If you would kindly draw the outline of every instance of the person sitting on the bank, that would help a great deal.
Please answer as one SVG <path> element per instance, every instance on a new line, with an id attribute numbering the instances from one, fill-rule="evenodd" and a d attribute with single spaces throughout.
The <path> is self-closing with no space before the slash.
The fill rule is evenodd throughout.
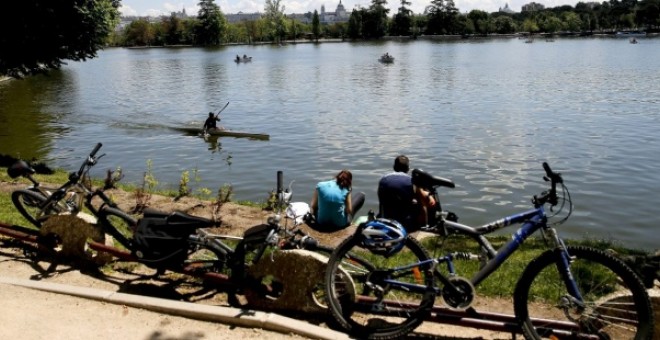
<path id="1" fill-rule="evenodd" d="M 342 170 L 332 180 L 319 182 L 316 186 L 310 206 L 312 212 L 315 218 L 312 227 L 320 231 L 334 231 L 342 229 L 349 226 L 353 217 L 363 205 L 365 200 L 365 194 L 362 192 L 352 195 L 352 173 L 348 170 Z"/>
<path id="2" fill-rule="evenodd" d="M 217 129 L 217 121 L 220 121 L 220 118 L 215 116 L 213 112 L 209 112 L 209 115 L 204 124 L 203 129 L 205 131 L 207 131 L 213 129 Z"/>
<path id="3" fill-rule="evenodd" d="M 411 232 L 429 223 L 429 213 L 435 205 L 435 200 L 427 191 L 413 185 L 411 176 L 408 174 L 409 170 L 409 158 L 403 154 L 395 158 L 393 168 L 394 172 L 385 175 L 380 179 L 377 192 L 379 201 L 379 212 L 377 216 L 398 221 Z"/>

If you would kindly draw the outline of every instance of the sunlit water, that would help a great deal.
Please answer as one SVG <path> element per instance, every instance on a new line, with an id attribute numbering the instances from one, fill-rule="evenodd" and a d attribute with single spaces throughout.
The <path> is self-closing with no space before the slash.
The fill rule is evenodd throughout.
<path id="1" fill-rule="evenodd" d="M 105 156 L 92 174 L 102 177 L 107 169 L 123 168 L 126 182 L 140 183 L 149 161 L 161 187 L 176 189 L 183 171 L 198 172 L 200 182 L 190 179 L 192 189 L 206 187 L 215 192 L 223 184 L 232 184 L 235 200 L 263 201 L 275 186 L 276 170 L 284 170 L 286 183 L 294 179 L 294 200 L 309 201 L 316 181 L 330 178 L 344 167 L 354 173 L 354 190 L 366 192 L 368 198 L 363 212 L 377 207 L 376 187 L 379 176 L 390 171 L 395 155 L 408 154 L 413 166 L 455 181 L 456 189 L 441 189 L 443 208 L 456 212 L 461 222 L 478 225 L 531 207 L 530 198 L 546 187 L 541 162 L 546 161 L 564 176 L 575 206 L 574 215 L 559 229 L 563 236 L 604 238 L 647 249 L 659 248 L 660 235 L 657 231 L 660 179 L 659 138 L 660 59 L 652 57 L 660 50 L 660 39 L 642 39 L 635 45 L 619 39 L 559 39 L 552 43 L 540 40 L 528 45 L 517 39 L 479 41 L 294 44 L 283 46 L 235 46 L 216 49 L 107 49 L 98 58 L 81 63 L 72 63 L 50 76 L 0 83 L 0 153 L 44 158 L 55 165 L 75 170 L 96 142 L 102 142 Z M 270 134 L 270 141 L 221 137 L 207 141 L 199 137 L 182 134 L 170 127 L 201 124 L 209 111 L 217 111 L 230 101 L 219 124 L 234 130 Z M 381 64 L 376 60 L 385 51 L 397 58 L 393 64 Z M 253 56 L 253 62 L 237 64 L 232 61 L 236 54 Z"/>

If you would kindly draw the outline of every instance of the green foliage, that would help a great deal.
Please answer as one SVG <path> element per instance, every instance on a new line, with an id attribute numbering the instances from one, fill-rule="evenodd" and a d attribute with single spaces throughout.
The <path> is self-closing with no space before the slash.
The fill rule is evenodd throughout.
<path id="1" fill-rule="evenodd" d="M 312 33 L 317 41 L 320 36 L 320 23 L 319 16 L 317 10 L 315 10 L 313 14 L 312 23 Z"/>
<path id="2" fill-rule="evenodd" d="M 286 36 L 286 29 L 285 18 L 284 13 L 285 7 L 282 3 L 282 0 L 266 0 L 265 2 L 264 13 L 263 17 L 266 23 L 267 34 L 271 37 L 272 41 L 279 42 Z"/>
<path id="3" fill-rule="evenodd" d="M 196 34 L 195 43 L 199 45 L 206 46 L 218 45 L 222 42 L 227 29 L 227 23 L 225 18 L 221 11 L 219 6 L 215 4 L 214 0 L 200 0 L 199 5 L 200 9 L 197 16 L 198 22 L 195 31 Z"/>
<path id="4" fill-rule="evenodd" d="M 0 73 L 15 77 L 21 77 L 60 68 L 65 60 L 79 61 L 96 57 L 97 51 L 103 47 L 119 19 L 118 0 L 41 1 L 36 0 L 23 0 L 19 1 L 6 1 L 2 4 L 4 16 L 0 23 Z"/>
<path id="5" fill-rule="evenodd" d="M 181 175 L 180 181 L 179 183 L 178 192 L 175 198 L 175 199 L 179 199 L 183 197 L 187 196 L 190 194 L 190 190 L 188 185 L 190 180 L 189 175 L 189 171 L 183 171 Z"/>

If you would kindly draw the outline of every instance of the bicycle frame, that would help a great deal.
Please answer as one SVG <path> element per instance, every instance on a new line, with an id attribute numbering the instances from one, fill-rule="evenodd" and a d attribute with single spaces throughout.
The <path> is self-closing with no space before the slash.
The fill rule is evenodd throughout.
<path id="1" fill-rule="evenodd" d="M 583 300 L 580 291 L 576 284 L 570 271 L 571 260 L 563 241 L 558 235 L 555 229 L 548 225 L 544 205 L 540 204 L 536 208 L 502 218 L 479 227 L 473 227 L 446 219 L 442 217 L 438 224 L 444 227 L 448 233 L 465 235 L 476 241 L 489 259 L 485 264 L 470 280 L 471 284 L 476 287 L 500 267 L 531 235 L 540 230 L 545 238 L 549 240 L 551 247 L 557 251 L 558 257 L 557 266 L 561 276 L 569 292 L 580 305 Z M 450 275 L 456 275 L 453 260 L 456 256 L 468 257 L 472 259 L 479 258 L 478 255 L 461 253 L 463 254 L 450 254 L 420 262 L 403 266 L 388 271 L 392 273 L 409 270 L 415 267 L 431 265 L 434 269 L 440 263 L 446 263 Z M 521 224 L 520 228 L 512 234 L 511 240 L 504 244 L 499 249 L 495 249 L 485 236 L 498 230 L 517 224 Z M 413 290 L 419 292 L 426 290 L 426 286 L 387 279 L 383 281 L 390 284 L 394 287 L 398 286 L 405 290 Z M 436 278 L 452 290 L 457 289 L 451 281 L 437 270 L 434 270 Z M 430 192 L 435 198 L 439 202 L 436 190 L 431 187 Z M 435 287 L 436 293 L 441 293 L 441 288 Z"/>

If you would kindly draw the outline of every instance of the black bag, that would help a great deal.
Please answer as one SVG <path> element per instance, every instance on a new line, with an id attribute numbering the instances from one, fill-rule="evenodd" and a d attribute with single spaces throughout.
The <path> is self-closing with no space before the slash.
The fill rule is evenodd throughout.
<path id="1" fill-rule="evenodd" d="M 153 268 L 163 268 L 181 265 L 186 258 L 189 248 L 188 239 L 195 231 L 199 227 L 199 223 L 184 223 L 180 222 L 176 223 L 169 222 L 168 218 L 158 217 L 146 217 L 139 220 L 134 237 L 133 255 L 137 257 L 139 261 Z"/>

